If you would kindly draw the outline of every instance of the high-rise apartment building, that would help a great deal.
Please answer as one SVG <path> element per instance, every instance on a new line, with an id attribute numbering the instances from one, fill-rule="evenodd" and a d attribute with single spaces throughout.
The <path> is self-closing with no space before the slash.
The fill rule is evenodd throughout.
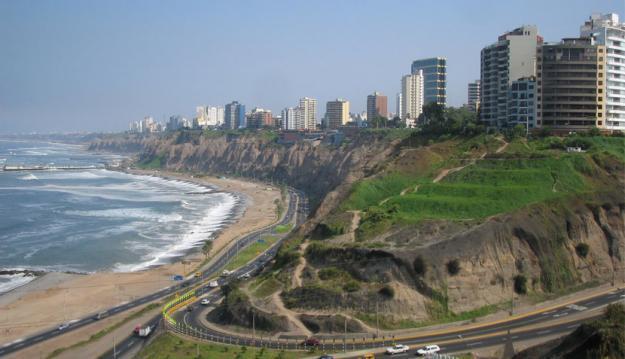
<path id="1" fill-rule="evenodd" d="M 510 87 L 508 97 L 508 115 L 507 122 L 508 126 L 513 128 L 518 125 L 524 126 L 527 131 L 536 127 L 536 109 L 537 89 L 536 78 L 532 76 L 532 77 L 523 78 L 513 81 Z"/>
<path id="2" fill-rule="evenodd" d="M 403 97 L 401 92 L 396 94 L 396 113 L 399 118 L 404 118 L 403 115 Z"/>
<path id="3" fill-rule="evenodd" d="M 300 110 L 299 117 L 296 111 L 296 116 L 297 129 L 315 130 L 317 123 L 317 100 L 312 98 L 304 97 L 299 100 L 299 108 Z"/>
<path id="4" fill-rule="evenodd" d="M 621 23 L 617 14 L 612 13 L 604 15 L 594 14 L 580 27 L 580 37 L 591 37 L 595 40 L 597 45 L 601 45 L 605 46 L 606 56 L 606 76 L 605 80 L 606 86 L 605 98 L 606 104 L 605 125 L 605 129 L 625 131 L 625 23 Z"/>
<path id="5" fill-rule="evenodd" d="M 350 120 L 349 111 L 349 101 L 342 99 L 337 99 L 333 101 L 328 101 L 326 105 L 326 116 L 327 124 L 328 128 L 332 129 L 336 129 L 347 124 Z"/>
<path id="6" fill-rule="evenodd" d="M 478 112 L 479 108 L 480 100 L 480 80 L 476 80 L 468 84 L 468 90 L 467 105 L 469 109 L 474 112 Z"/>
<path id="7" fill-rule="evenodd" d="M 367 117 L 370 121 L 379 116 L 386 118 L 388 117 L 388 101 L 387 97 L 378 92 L 374 92 L 373 94 L 367 96 Z"/>
<path id="8" fill-rule="evenodd" d="M 402 105 L 403 107 L 401 112 L 403 116 L 402 120 L 415 120 L 421 115 L 424 102 L 424 77 L 422 71 L 418 71 L 417 73 L 403 76 L 401 85 L 402 91 Z"/>
<path id="9" fill-rule="evenodd" d="M 274 123 L 271 111 L 260 108 L 254 108 L 248 116 L 247 124 L 247 128 L 253 128 L 258 129 L 266 127 L 273 127 Z"/>
<path id="10" fill-rule="evenodd" d="M 229 129 L 233 129 L 244 128 L 248 125 L 246 123 L 245 110 L 245 106 L 235 101 L 226 105 L 225 104 L 224 115 L 224 124 L 225 128 Z"/>
<path id="11" fill-rule="evenodd" d="M 437 57 L 433 58 L 421 59 L 413 62 L 411 68 L 411 73 L 416 74 L 420 71 L 422 71 L 424 79 L 424 104 L 432 103 L 436 103 L 442 106 L 446 106 L 446 58 L 442 57 Z"/>
<path id="12" fill-rule="evenodd" d="M 605 98 L 606 78 L 605 73 L 606 55 L 605 46 L 595 44 L 593 38 L 572 38 L 553 44 L 545 44 L 537 51 L 537 82 L 538 86 L 537 95 L 537 107 L 538 125 L 566 131 L 605 126 Z"/>
<path id="13" fill-rule="evenodd" d="M 196 123 L 201 127 L 211 126 L 211 127 L 223 125 L 224 117 L 224 108 L 220 106 L 196 106 Z"/>
<path id="14" fill-rule="evenodd" d="M 524 77 L 536 76 L 536 49 L 543 41 L 542 37 L 538 35 L 538 29 L 534 26 L 523 26 L 499 36 L 498 41 L 482 49 L 481 54 L 480 99 L 480 120 L 490 127 L 502 128 L 507 126 L 508 103 L 507 98 L 512 82 Z"/>
<path id="15" fill-rule="evenodd" d="M 282 129 L 287 130 L 295 130 L 296 128 L 295 117 L 295 109 L 291 107 L 290 108 L 286 108 L 282 110 L 281 114 L 282 118 Z"/>

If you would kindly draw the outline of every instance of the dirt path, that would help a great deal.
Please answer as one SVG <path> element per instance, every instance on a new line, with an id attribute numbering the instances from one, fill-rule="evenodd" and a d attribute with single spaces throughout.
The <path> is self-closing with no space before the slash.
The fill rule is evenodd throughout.
<path id="1" fill-rule="evenodd" d="M 503 152 L 507 147 L 508 147 L 509 143 L 503 139 L 499 139 L 504 143 L 494 152 L 499 153 Z"/>
<path id="2" fill-rule="evenodd" d="M 350 228 L 350 234 L 352 241 L 356 241 L 356 230 L 358 229 L 361 217 L 361 211 L 357 210 L 353 210 L 355 211 L 350 211 L 354 214 L 353 215 Z"/>
<path id="3" fill-rule="evenodd" d="M 271 299 L 275 306 L 275 310 L 274 314 L 279 316 L 282 315 L 288 318 L 291 323 L 297 328 L 296 331 L 304 335 L 309 336 L 313 333 L 301 322 L 296 313 L 290 310 L 285 307 L 280 295 L 282 291 L 279 291 L 272 295 Z"/>
<path id="4" fill-rule="evenodd" d="M 302 287 L 302 281 L 301 276 L 303 271 L 307 264 L 306 258 L 305 258 L 304 254 L 310 242 L 306 241 L 301 245 L 299 252 L 300 254 L 300 261 L 294 271 L 291 284 L 292 288 Z"/>

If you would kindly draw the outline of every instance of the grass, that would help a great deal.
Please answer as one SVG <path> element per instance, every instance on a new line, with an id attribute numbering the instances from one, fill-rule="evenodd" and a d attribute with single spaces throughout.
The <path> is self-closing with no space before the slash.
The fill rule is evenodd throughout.
<path id="1" fill-rule="evenodd" d="M 141 163 L 138 163 L 137 166 L 138 167 L 142 169 L 160 169 L 163 165 L 165 161 L 164 160 L 164 155 L 159 155 L 154 157 L 149 161 Z"/>
<path id="2" fill-rule="evenodd" d="M 53 358 L 68 350 L 84 346 L 103 337 L 108 334 L 117 329 L 128 322 L 137 318 L 150 311 L 161 307 L 164 303 L 151 303 L 146 306 L 140 310 L 126 317 L 112 325 L 103 329 L 96 333 L 92 335 L 89 339 L 78 342 L 67 347 L 57 348 L 46 357 L 48 358 Z"/>
<path id="3" fill-rule="evenodd" d="M 412 166 L 422 168 L 418 171 L 412 171 L 409 164 L 399 161 L 392 164 L 384 175 L 360 181 L 354 185 L 350 194 L 341 207 L 342 211 L 359 210 L 364 212 L 359 230 L 359 239 L 369 238 L 386 230 L 393 224 L 413 224 L 428 219 L 457 220 L 479 220 L 490 216 L 515 210 L 531 204 L 592 192 L 601 187 L 593 184 L 601 173 L 598 166 L 597 156 L 608 156 L 625 162 L 625 139 L 615 137 L 582 137 L 589 146 L 588 153 L 567 153 L 561 149 L 569 142 L 576 142 L 577 138 L 562 139 L 550 138 L 532 141 L 514 140 L 502 154 L 493 154 L 491 141 L 484 145 L 479 138 L 456 143 L 451 153 L 448 147 L 443 160 L 431 154 Z M 468 153 L 484 153 L 487 147 L 491 156 L 478 160 L 459 171 L 450 174 L 438 183 L 433 183 L 432 178 L 443 168 L 453 168 L 461 163 L 468 164 Z"/>
<path id="4" fill-rule="evenodd" d="M 285 225 L 280 225 L 276 226 L 275 231 L 276 233 L 280 234 L 287 233 L 292 229 L 293 225 L 293 224 L 290 223 Z"/>
<path id="5" fill-rule="evenodd" d="M 166 333 L 158 337 L 149 345 L 143 349 L 137 354 L 136 358 L 143 359 L 154 359 L 161 358 L 165 359 L 208 358 L 233 359 L 291 359 L 302 358 L 310 355 L 310 353 L 304 352 L 287 351 L 239 346 L 218 344 L 214 343 L 198 343 L 181 339 L 171 334 Z M 198 349 L 200 355 L 197 356 Z"/>
<path id="6" fill-rule="evenodd" d="M 252 293 L 255 297 L 260 298 L 265 298 L 273 294 L 278 291 L 281 287 L 281 283 L 273 277 L 270 277 L 263 280 L 254 288 Z"/>
<path id="7" fill-rule="evenodd" d="M 278 239 L 277 237 L 273 236 L 265 236 L 260 240 L 253 243 L 243 249 L 239 251 L 237 256 L 228 263 L 225 268 L 227 270 L 233 270 L 245 265 L 274 244 Z"/>

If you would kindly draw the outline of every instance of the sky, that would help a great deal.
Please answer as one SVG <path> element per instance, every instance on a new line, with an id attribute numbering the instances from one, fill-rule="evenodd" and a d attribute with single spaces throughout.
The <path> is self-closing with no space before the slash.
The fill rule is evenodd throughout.
<path id="1" fill-rule="evenodd" d="M 377 0 L 284 1 L 280 0 L 167 1 L 117 0 L 0 0 L 0 133 L 75 131 L 121 131 L 128 128 L 128 123 L 150 115 L 160 122 L 177 113 L 192 119 L 197 105 L 223 105 L 236 99 L 250 109 L 260 107 L 278 113 L 282 108 L 296 106 L 300 97 L 317 97 L 319 117 L 324 114 L 326 101 L 341 97 L 351 101 L 351 112 L 365 111 L 367 95 L 378 90 L 389 97 L 389 111 L 395 111 L 395 95 L 399 91 L 401 76 L 409 73 L 414 59 L 439 56 L 448 58 L 448 105 L 459 106 L 466 102 L 466 83 L 479 78 L 481 48 L 496 41 L 499 34 L 525 24 L 537 25 L 546 42 L 579 35 L 579 26 L 594 12 L 616 12 L 625 18 L 625 0 L 435 0 Z"/>

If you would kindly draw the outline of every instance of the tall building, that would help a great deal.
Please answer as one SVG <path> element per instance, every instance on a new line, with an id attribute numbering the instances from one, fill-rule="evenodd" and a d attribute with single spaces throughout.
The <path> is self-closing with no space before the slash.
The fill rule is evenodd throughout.
<path id="1" fill-rule="evenodd" d="M 621 23 L 617 14 L 612 13 L 604 15 L 594 14 L 580 27 L 580 37 L 592 37 L 596 42 L 596 44 L 605 46 L 606 56 L 606 93 L 605 91 L 606 102 L 605 129 L 625 131 L 625 23 Z"/>
<path id="2" fill-rule="evenodd" d="M 304 97 L 299 100 L 299 106 L 300 110 L 299 117 L 299 121 L 296 120 L 297 124 L 297 129 L 315 130 L 317 123 L 317 100 L 312 98 Z M 296 119 L 298 115 L 296 112 Z"/>
<path id="3" fill-rule="evenodd" d="M 399 118 L 403 118 L 403 99 L 401 91 L 400 93 L 397 93 L 396 98 L 396 113 Z"/>
<path id="4" fill-rule="evenodd" d="M 386 118 L 388 117 L 388 101 L 387 97 L 378 92 L 374 92 L 373 94 L 367 96 L 367 118 L 371 120 L 378 116 Z"/>
<path id="5" fill-rule="evenodd" d="M 521 78 L 512 82 L 509 90 L 508 101 L 508 114 L 507 123 L 509 127 L 514 127 L 520 125 L 526 128 L 526 131 L 528 131 L 536 126 L 536 102 L 537 96 L 536 77 L 528 77 L 526 78 Z"/>
<path id="6" fill-rule="evenodd" d="M 283 109 L 281 113 L 282 117 L 282 129 L 287 130 L 294 130 L 296 129 L 295 116 L 295 109 L 291 107 Z"/>
<path id="7" fill-rule="evenodd" d="M 342 99 L 337 99 L 334 101 L 328 101 L 326 105 L 326 116 L 327 124 L 328 128 L 332 129 L 336 129 L 347 124 L 350 120 L 349 111 L 349 101 Z"/>
<path id="8" fill-rule="evenodd" d="M 209 126 L 213 127 L 223 125 L 224 117 L 224 108 L 220 106 L 196 106 L 196 122 L 198 126 L 203 127 Z"/>
<path id="9" fill-rule="evenodd" d="M 571 38 L 555 44 L 545 44 L 538 49 L 537 76 L 538 89 L 537 94 L 538 103 L 537 107 L 538 125 L 551 127 L 555 129 L 567 130 L 587 129 L 593 127 L 605 127 L 605 94 L 606 54 L 604 46 L 595 44 L 593 38 Z"/>
<path id="10" fill-rule="evenodd" d="M 274 123 L 271 111 L 260 108 L 254 108 L 249 115 L 247 122 L 247 128 L 253 128 L 258 129 L 266 127 L 273 127 Z"/>
<path id="11" fill-rule="evenodd" d="M 434 58 L 421 59 L 413 62 L 411 68 L 411 73 L 416 75 L 419 71 L 423 71 L 424 83 L 424 104 L 435 103 L 446 107 L 446 58 L 442 57 L 436 57 Z"/>
<path id="12" fill-rule="evenodd" d="M 542 44 L 543 40 L 538 34 L 536 26 L 523 26 L 499 36 L 498 41 L 486 47 L 481 50 L 480 103 L 480 120 L 490 127 L 502 128 L 507 126 L 508 103 L 507 99 L 509 90 L 512 82 L 524 77 L 536 76 L 536 50 L 538 45 Z"/>
<path id="13" fill-rule="evenodd" d="M 231 103 L 225 105 L 224 114 L 224 124 L 225 128 L 230 129 L 234 129 L 243 128 L 247 127 L 245 113 L 245 106 L 235 101 Z"/>
<path id="14" fill-rule="evenodd" d="M 468 84 L 468 94 L 467 105 L 469 109 L 474 112 L 478 112 L 480 104 L 480 80 L 476 80 Z"/>
<path id="15" fill-rule="evenodd" d="M 416 72 L 418 73 L 403 76 L 401 85 L 402 91 L 402 103 L 403 107 L 401 112 L 403 116 L 402 120 L 416 120 L 422 112 L 422 110 L 424 103 L 424 77 L 421 71 Z"/>

